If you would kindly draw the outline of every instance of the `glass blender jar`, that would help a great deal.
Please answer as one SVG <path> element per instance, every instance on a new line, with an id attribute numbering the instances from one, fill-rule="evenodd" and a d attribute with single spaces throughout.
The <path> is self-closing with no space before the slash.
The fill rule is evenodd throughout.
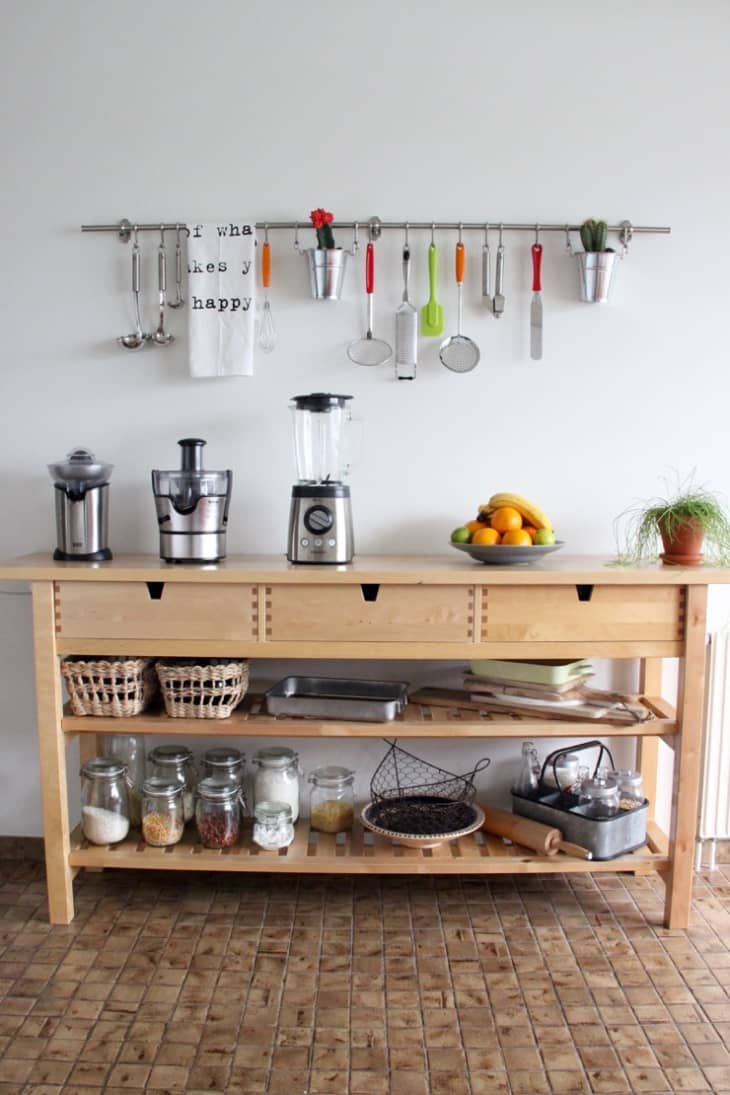
<path id="1" fill-rule="evenodd" d="M 152 470 L 152 483 L 160 535 L 160 556 L 166 562 L 216 562 L 226 556 L 226 530 L 232 483 L 232 472 L 204 470 L 202 462 L 202 450 L 206 443 L 203 439 L 189 438 L 178 441 L 181 448 L 181 468 L 174 470 Z"/>
<path id="2" fill-rule="evenodd" d="M 287 557 L 290 562 L 344 564 L 351 562 L 354 552 L 350 489 L 344 481 L 349 473 L 348 454 L 348 432 L 352 417 L 348 403 L 352 396 L 324 393 L 313 393 L 292 398 L 290 405 L 294 424 L 294 443 L 298 482 L 292 487 Z"/>

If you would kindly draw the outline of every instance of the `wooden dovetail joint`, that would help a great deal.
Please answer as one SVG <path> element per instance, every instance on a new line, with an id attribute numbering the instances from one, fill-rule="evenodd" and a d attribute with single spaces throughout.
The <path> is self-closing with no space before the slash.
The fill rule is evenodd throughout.
<path id="1" fill-rule="evenodd" d="M 53 595 L 54 601 L 54 609 L 55 631 L 58 636 L 61 632 L 61 612 L 60 595 L 58 583 L 54 583 L 54 591 Z"/>
<path id="2" fill-rule="evenodd" d="M 264 628 L 264 636 L 266 641 L 270 641 L 272 637 L 272 586 L 265 586 L 265 605 Z"/>

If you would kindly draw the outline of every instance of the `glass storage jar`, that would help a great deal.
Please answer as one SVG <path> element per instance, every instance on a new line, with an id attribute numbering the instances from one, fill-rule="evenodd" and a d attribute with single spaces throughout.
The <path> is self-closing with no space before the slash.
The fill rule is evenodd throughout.
<path id="1" fill-rule="evenodd" d="M 203 756 L 203 776 L 237 781 L 243 789 L 245 776 L 245 756 L 239 749 L 224 746 L 208 749 Z"/>
<path id="2" fill-rule="evenodd" d="M 337 833 L 352 829 L 354 817 L 354 792 L 353 787 L 355 772 L 346 768 L 337 766 L 322 766 L 310 772 L 309 781 L 312 785 L 310 796 L 310 828 L 327 833 Z"/>
<path id="3" fill-rule="evenodd" d="M 198 783 L 195 811 L 197 829 L 200 840 L 205 847 L 215 849 L 227 848 L 238 842 L 240 834 L 241 787 L 235 780 L 220 779 L 215 777 L 207 777 Z"/>
<path id="4" fill-rule="evenodd" d="M 580 793 L 581 804 L 586 806 L 586 815 L 597 818 L 614 816 L 619 810 L 619 789 L 617 781 L 609 775 L 607 769 L 601 767 L 592 779 L 587 779 L 582 781 Z"/>
<path id="5" fill-rule="evenodd" d="M 253 761 L 258 767 L 254 783 L 254 805 L 263 802 L 285 802 L 291 807 L 292 821 L 296 821 L 299 815 L 299 777 L 300 773 L 298 755 L 291 749 L 284 747 L 269 747 L 258 750 L 254 755 Z"/>
<path id="6" fill-rule="evenodd" d="M 127 767 L 130 815 L 130 824 L 134 827 L 140 826 L 141 820 L 141 804 L 142 788 L 145 778 L 145 753 L 143 736 L 116 733 L 100 735 L 102 741 L 101 752 L 102 756 L 116 760 Z"/>
<path id="7" fill-rule="evenodd" d="M 643 777 L 639 771 L 628 769 L 619 769 L 609 774 L 618 782 L 619 796 L 619 809 L 632 809 L 644 804 Z"/>
<path id="8" fill-rule="evenodd" d="M 150 774 L 156 776 L 167 779 L 177 779 L 183 782 L 184 819 L 185 824 L 193 818 L 195 810 L 194 804 L 195 776 L 192 751 L 188 747 L 181 745 L 172 744 L 159 746 L 151 750 L 148 758 L 152 767 Z"/>
<path id="9" fill-rule="evenodd" d="M 107 845 L 119 842 L 127 836 L 130 826 L 127 769 L 122 763 L 110 758 L 95 758 L 84 764 L 81 770 L 81 822 L 84 835 L 89 842 L 98 845 Z"/>
<path id="10" fill-rule="evenodd" d="M 256 844 L 265 849 L 272 850 L 288 847 L 294 839 L 294 828 L 291 807 L 287 802 L 261 801 L 255 805 L 255 818 L 253 830 L 253 839 Z"/>
<path id="11" fill-rule="evenodd" d="M 154 776 L 144 781 L 142 789 L 142 835 L 147 844 L 157 847 L 165 847 L 178 843 L 182 837 L 184 829 L 184 782 L 179 779 Z"/>
<path id="12" fill-rule="evenodd" d="M 556 757 L 554 773 L 552 764 L 548 764 L 543 775 L 543 783 L 547 786 L 565 791 L 572 791 L 578 781 L 579 775 L 580 757 L 572 752 Z"/>

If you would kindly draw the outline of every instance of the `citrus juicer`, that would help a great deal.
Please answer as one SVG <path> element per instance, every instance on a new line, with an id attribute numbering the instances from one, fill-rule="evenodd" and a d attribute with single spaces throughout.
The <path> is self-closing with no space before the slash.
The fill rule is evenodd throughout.
<path id="1" fill-rule="evenodd" d="M 160 535 L 160 557 L 167 562 L 216 562 L 226 556 L 226 534 L 232 482 L 232 470 L 214 471 L 203 469 L 201 452 L 207 441 L 196 438 L 186 438 L 178 442 L 181 448 L 181 468 L 174 470 L 152 470 L 152 483 Z"/>
<path id="2" fill-rule="evenodd" d="M 114 465 L 98 461 L 90 450 L 79 447 L 70 451 L 63 460 L 47 465 L 54 485 L 57 544 L 53 557 L 56 560 L 99 561 L 112 559 L 112 553 L 108 546 L 108 502 L 109 480 Z"/>
<path id="3" fill-rule="evenodd" d="M 294 443 L 298 482 L 292 487 L 287 554 L 288 561 L 295 563 L 345 564 L 351 562 L 354 552 L 350 489 L 344 481 L 349 473 L 348 454 L 348 432 L 352 417 L 348 403 L 352 396 L 326 393 L 313 393 L 293 397 L 290 403 L 294 425 Z"/>

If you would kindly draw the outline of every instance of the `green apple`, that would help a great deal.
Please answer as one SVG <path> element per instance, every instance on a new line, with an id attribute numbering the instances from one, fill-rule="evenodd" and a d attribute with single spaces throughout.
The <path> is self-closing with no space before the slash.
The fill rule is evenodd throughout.
<path id="1" fill-rule="evenodd" d="M 471 531 L 467 528 L 462 526 L 455 529 L 451 535 L 451 542 L 458 543 L 468 543 L 471 538 Z"/>
<path id="2" fill-rule="evenodd" d="M 546 528 L 542 528 L 537 530 L 534 536 L 534 545 L 550 545 L 556 543 L 556 538 L 552 529 Z"/>

